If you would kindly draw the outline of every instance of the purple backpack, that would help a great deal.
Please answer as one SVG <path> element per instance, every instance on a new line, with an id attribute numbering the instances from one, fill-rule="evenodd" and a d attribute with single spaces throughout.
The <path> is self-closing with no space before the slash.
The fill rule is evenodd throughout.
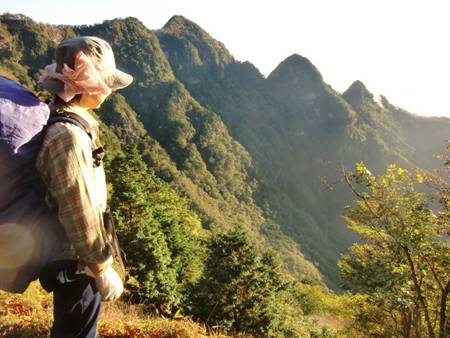
<path id="1" fill-rule="evenodd" d="M 28 90 L 11 80 L 0 76 L 0 289 L 12 292 L 23 292 L 28 287 L 29 283 L 37 278 L 40 271 L 59 251 L 61 239 L 65 236 L 63 226 L 59 223 L 55 209 L 50 211 L 45 202 L 45 195 L 46 189 L 35 168 L 35 161 L 41 146 L 46 125 L 50 114 L 48 106 L 42 102 Z"/>

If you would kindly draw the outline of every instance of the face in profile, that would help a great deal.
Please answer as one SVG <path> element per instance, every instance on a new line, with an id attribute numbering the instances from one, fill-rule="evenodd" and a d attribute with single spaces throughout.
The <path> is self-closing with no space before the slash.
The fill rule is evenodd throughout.
<path id="1" fill-rule="evenodd" d="M 89 108 L 94 109 L 99 108 L 108 96 L 108 94 L 91 94 L 85 93 L 87 94 L 83 94 L 79 102 L 78 103 L 79 106 L 83 108 Z"/>

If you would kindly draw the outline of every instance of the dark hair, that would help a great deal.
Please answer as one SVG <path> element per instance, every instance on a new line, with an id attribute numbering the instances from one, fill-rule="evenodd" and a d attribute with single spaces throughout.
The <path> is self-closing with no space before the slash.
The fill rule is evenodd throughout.
<path id="1" fill-rule="evenodd" d="M 49 104 L 50 109 L 52 114 L 60 113 L 60 112 L 64 111 L 65 108 L 73 104 L 77 103 L 81 100 L 82 94 L 78 94 L 73 97 L 70 101 L 66 102 L 60 98 L 57 94 L 54 94 Z"/>

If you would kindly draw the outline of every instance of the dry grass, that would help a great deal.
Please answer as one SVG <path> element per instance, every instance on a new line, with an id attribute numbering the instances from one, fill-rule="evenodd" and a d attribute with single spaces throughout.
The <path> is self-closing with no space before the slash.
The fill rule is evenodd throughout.
<path id="1" fill-rule="evenodd" d="M 203 325 L 197 323 L 188 318 L 174 320 L 146 315 L 143 306 L 126 304 L 122 302 L 104 303 L 99 323 L 99 332 L 102 337 L 133 338 L 143 337 L 148 338 L 199 338 L 203 337 L 220 338 L 227 338 L 222 333 L 209 330 Z M 43 338 L 48 336 L 52 321 L 52 300 L 51 295 L 42 290 L 38 283 L 33 283 L 23 295 L 10 294 L 0 291 L 0 337 Z"/>

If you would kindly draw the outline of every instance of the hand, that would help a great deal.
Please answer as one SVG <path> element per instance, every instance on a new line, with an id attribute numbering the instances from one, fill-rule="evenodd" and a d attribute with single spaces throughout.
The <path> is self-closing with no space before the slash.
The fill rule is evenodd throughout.
<path id="1" fill-rule="evenodd" d="M 85 269 L 87 275 L 94 278 L 98 290 L 101 296 L 102 301 L 111 301 L 115 300 L 119 298 L 123 291 L 123 283 L 121 279 L 117 273 L 112 267 L 112 257 L 106 262 L 106 266 L 99 272 L 93 272 L 93 269 L 88 266 Z"/>

